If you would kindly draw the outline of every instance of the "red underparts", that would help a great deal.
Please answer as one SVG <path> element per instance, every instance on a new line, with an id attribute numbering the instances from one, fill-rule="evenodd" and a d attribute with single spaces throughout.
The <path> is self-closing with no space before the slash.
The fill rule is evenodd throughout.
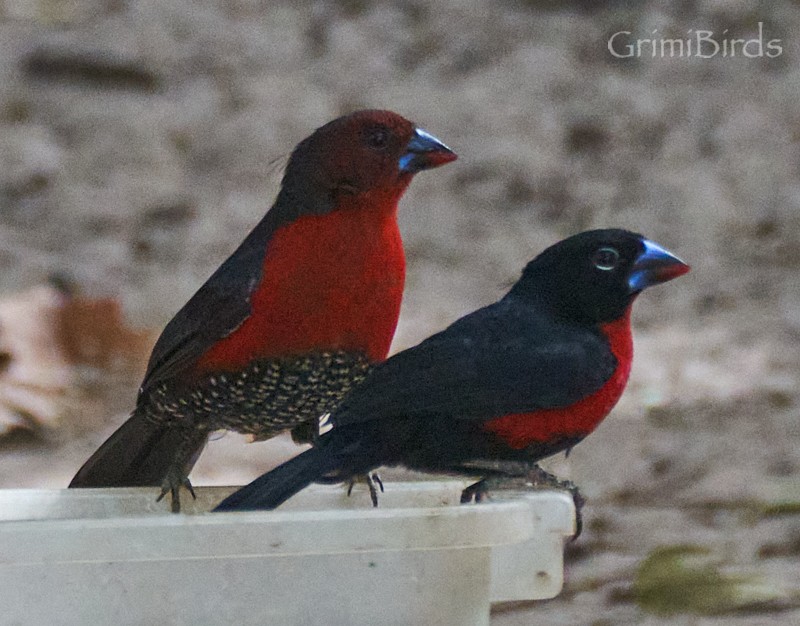
<path id="1" fill-rule="evenodd" d="M 365 353 L 370 360 L 379 361 L 386 357 L 397 324 L 405 279 L 405 258 L 396 218 L 397 204 L 403 189 L 377 190 L 356 196 L 349 196 L 327 215 L 303 216 L 277 230 L 268 244 L 262 268 L 262 279 L 251 297 L 251 314 L 237 329 L 206 352 L 198 362 L 197 369 L 202 371 L 237 369 L 258 358 L 275 358 L 314 351 L 337 350 Z"/>
<path id="2" fill-rule="evenodd" d="M 532 412 L 507 415 L 490 421 L 484 424 L 484 429 L 496 434 L 513 449 L 523 449 L 535 443 L 545 443 L 563 438 L 584 437 L 592 432 L 612 409 L 622 395 L 630 373 L 633 355 L 633 345 L 630 326 L 630 306 L 621 319 L 600 326 L 602 331 L 609 341 L 611 350 L 618 362 L 617 368 L 609 380 L 596 392 L 573 405 L 561 408 L 539 410 Z"/>

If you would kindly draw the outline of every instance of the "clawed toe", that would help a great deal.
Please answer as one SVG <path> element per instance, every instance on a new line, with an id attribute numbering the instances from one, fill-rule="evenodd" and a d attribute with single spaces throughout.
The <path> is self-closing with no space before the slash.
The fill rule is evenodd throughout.
<path id="1" fill-rule="evenodd" d="M 372 474 L 366 474 L 355 477 L 349 480 L 348 484 L 347 493 L 348 497 L 351 495 L 353 487 L 357 482 L 362 482 L 366 484 L 370 494 L 370 498 L 374 508 L 378 506 L 378 487 L 383 494 L 384 490 L 384 486 L 382 481 L 377 473 L 373 472 Z"/>
<path id="2" fill-rule="evenodd" d="M 464 504 L 472 502 L 474 500 L 477 504 L 489 496 L 489 487 L 485 479 L 477 482 L 469 486 L 462 491 L 459 503 Z"/>
<path id="3" fill-rule="evenodd" d="M 576 516 L 575 532 L 569 541 L 574 541 L 581 535 L 583 527 L 582 510 L 585 504 L 585 500 L 576 484 L 568 480 L 562 480 L 538 466 L 534 465 L 528 469 L 524 476 L 507 475 L 503 476 L 495 476 L 483 479 L 469 486 L 462 491 L 460 502 L 464 504 L 474 501 L 480 502 L 489 497 L 490 489 L 507 488 L 516 489 L 548 487 L 569 492 L 573 500 Z"/>
<path id="4" fill-rule="evenodd" d="M 576 517 L 576 529 L 570 541 L 574 541 L 581 535 L 583 527 L 582 510 L 585 504 L 585 499 L 576 484 L 570 480 L 563 480 L 537 466 L 530 472 L 528 477 L 535 486 L 545 486 L 569 492 L 572 497 L 575 509 Z"/>
<path id="5" fill-rule="evenodd" d="M 161 491 L 155 502 L 159 502 L 169 493 L 171 496 L 171 513 L 179 513 L 181 509 L 180 504 L 180 488 L 185 487 L 195 501 L 198 498 L 188 477 L 178 477 L 170 473 L 162 483 Z"/>

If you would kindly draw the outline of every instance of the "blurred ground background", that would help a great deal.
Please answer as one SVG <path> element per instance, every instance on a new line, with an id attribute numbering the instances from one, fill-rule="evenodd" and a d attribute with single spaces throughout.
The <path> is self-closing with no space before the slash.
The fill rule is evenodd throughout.
<path id="1" fill-rule="evenodd" d="M 318 125 L 358 107 L 387 107 L 401 112 L 453 146 L 461 160 L 416 178 L 400 209 L 410 271 L 396 349 L 410 346 L 459 316 L 498 297 L 539 249 L 588 227 L 619 226 L 641 231 L 686 258 L 693 273 L 643 296 L 635 309 L 636 357 L 631 384 L 619 406 L 592 438 L 550 466 L 578 481 L 588 499 L 585 535 L 568 547 L 566 591 L 554 601 L 496 607 L 493 624 L 735 624 L 800 623 L 800 421 L 798 417 L 800 365 L 800 4 L 789 0 L 579 1 L 420 1 L 262 2 L 239 0 L 0 0 L 0 487 L 61 487 L 131 408 L 151 343 L 162 326 L 245 235 L 272 202 L 285 155 Z M 609 35 L 624 29 L 636 37 L 685 37 L 688 30 L 713 30 L 716 37 L 756 37 L 761 22 L 764 40 L 779 39 L 783 54 L 774 58 L 614 58 L 606 48 Z M 249 445 L 229 434 L 212 442 L 193 476 L 196 484 L 244 482 L 294 451 L 287 442 Z"/>

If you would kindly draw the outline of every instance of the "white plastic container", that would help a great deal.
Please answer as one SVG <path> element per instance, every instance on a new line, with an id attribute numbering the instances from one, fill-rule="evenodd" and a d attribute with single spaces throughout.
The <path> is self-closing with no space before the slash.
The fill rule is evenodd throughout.
<path id="1" fill-rule="evenodd" d="M 279 625 L 488 624 L 490 602 L 554 597 L 563 584 L 563 541 L 574 532 L 574 508 L 569 495 L 545 490 L 517 493 L 495 492 L 493 500 L 476 505 L 458 505 L 464 482 L 389 483 L 375 510 L 363 488 L 348 498 L 340 486 L 311 486 L 274 512 L 206 513 L 233 488 L 199 488 L 197 501 L 184 500 L 186 515 L 171 515 L 165 502 L 154 503 L 154 489 L 0 490 L 0 624 L 29 625 L 275 624 Z"/>

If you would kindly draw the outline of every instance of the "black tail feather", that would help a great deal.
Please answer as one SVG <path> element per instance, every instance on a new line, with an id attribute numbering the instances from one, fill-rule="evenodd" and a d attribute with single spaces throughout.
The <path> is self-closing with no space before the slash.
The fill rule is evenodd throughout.
<path id="1" fill-rule="evenodd" d="M 341 463 L 337 456 L 330 453 L 330 446 L 311 448 L 251 482 L 229 496 L 216 507 L 213 511 L 250 510 L 269 510 L 274 509 L 308 485 L 328 473 L 338 469 Z"/>
<path id="2" fill-rule="evenodd" d="M 69 484 L 69 488 L 101 487 L 161 486 L 171 466 L 183 457 L 187 458 L 185 471 L 187 476 L 205 442 L 206 434 L 152 423 L 135 412 L 121 427 L 117 429 L 83 465 Z"/>

